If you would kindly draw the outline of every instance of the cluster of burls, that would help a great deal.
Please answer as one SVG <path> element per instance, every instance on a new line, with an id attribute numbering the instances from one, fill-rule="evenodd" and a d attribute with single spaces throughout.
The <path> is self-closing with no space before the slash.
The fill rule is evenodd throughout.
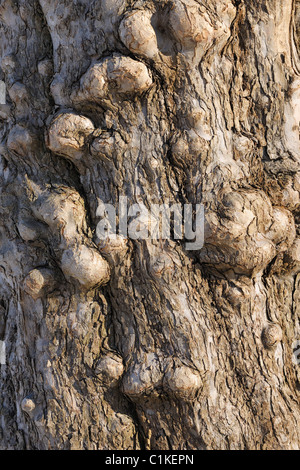
<path id="1" fill-rule="evenodd" d="M 152 79 L 146 66 L 142 63 L 125 56 L 115 55 L 91 66 L 81 79 L 80 84 L 72 93 L 72 99 L 75 107 L 83 103 L 91 103 L 105 104 L 109 96 L 112 101 L 120 99 L 124 96 L 132 95 L 133 97 L 146 91 L 152 86 Z M 47 145 L 52 152 L 67 158 L 76 164 L 80 164 L 85 152 L 90 152 L 94 156 L 98 153 L 106 156 L 110 158 L 114 149 L 114 141 L 115 139 L 95 127 L 92 121 L 88 118 L 75 112 L 59 113 L 53 120 L 49 128 L 47 139 Z"/>
<path id="2" fill-rule="evenodd" d="M 195 0 L 171 0 L 160 3 L 155 11 L 136 9 L 129 12 L 124 18 L 120 25 L 119 32 L 120 39 L 132 53 L 138 56 L 155 61 L 160 59 L 160 55 L 164 53 L 160 49 L 159 32 L 163 30 L 165 35 L 163 39 L 167 40 L 170 37 L 175 46 L 176 51 L 195 58 L 199 61 L 213 44 L 221 37 L 226 40 L 230 33 L 230 25 L 235 16 L 235 8 L 230 1 L 220 1 L 222 19 L 221 23 L 216 16 L 212 17 L 205 8 L 200 6 Z M 193 56 L 188 55 L 192 52 Z"/>
<path id="3" fill-rule="evenodd" d="M 191 400 L 195 399 L 202 390 L 203 386 L 203 380 L 198 371 L 182 363 L 179 359 L 173 358 L 165 359 L 153 353 L 148 353 L 139 361 L 132 364 L 126 372 L 123 378 L 122 385 L 122 391 L 134 401 L 148 397 L 158 397 L 165 394 L 171 397 L 179 399 Z"/>
<path id="4" fill-rule="evenodd" d="M 75 190 L 61 186 L 57 191 L 43 190 L 31 182 L 29 189 L 33 192 L 31 209 L 36 221 L 42 222 L 41 228 L 46 224 L 48 228 L 48 242 L 53 244 L 52 248 L 57 257 L 59 266 L 67 280 L 74 282 L 82 289 L 89 290 L 107 283 L 110 277 L 110 269 L 108 264 L 92 244 L 86 234 L 86 215 L 83 200 Z M 26 278 L 24 288 L 34 299 L 41 297 L 55 285 L 55 274 L 49 268 L 38 268 L 30 272 Z M 35 224 L 31 229 L 23 223 L 19 223 L 19 229 L 22 236 L 32 241 L 40 237 L 39 225 Z"/>
<path id="5" fill-rule="evenodd" d="M 41 195 L 35 203 L 34 208 L 35 216 L 47 224 L 53 232 L 63 234 L 60 249 L 60 266 L 67 280 L 77 280 L 83 288 L 90 289 L 104 284 L 109 281 L 110 271 L 109 266 L 96 248 L 88 245 L 88 239 L 79 241 L 78 234 L 83 233 L 82 226 L 84 222 L 85 211 L 83 205 L 73 200 L 71 196 L 66 198 L 65 190 L 60 194 Z M 104 104 L 108 97 L 112 100 L 122 100 L 122 96 L 133 96 L 141 94 L 148 90 L 152 84 L 151 74 L 143 63 L 117 53 L 110 57 L 93 64 L 83 76 L 78 85 L 73 88 L 72 99 L 75 108 L 83 103 L 90 103 Z M 51 151 L 70 160 L 80 169 L 85 155 L 97 156 L 111 158 L 119 138 L 118 134 L 113 135 L 95 127 L 93 122 L 87 117 L 74 111 L 59 112 L 52 121 L 49 127 L 46 139 L 46 144 Z M 107 246 L 103 246 L 103 253 Z M 123 249 L 123 245 L 117 248 Z"/>
<path id="6" fill-rule="evenodd" d="M 81 286 L 88 290 L 106 283 L 109 278 L 109 268 L 108 264 L 94 247 L 88 246 L 88 239 L 79 241 L 77 235 L 83 232 L 82 228 L 84 221 L 85 213 L 83 205 L 74 200 L 74 190 L 68 198 L 65 188 L 61 193 L 41 194 L 34 204 L 34 211 L 36 218 L 47 224 L 54 233 L 62 233 L 60 261 L 61 269 L 68 280 L 77 280 Z M 152 85 L 152 79 L 146 66 L 142 63 L 125 56 L 115 55 L 92 65 L 82 78 L 78 87 L 73 90 L 72 98 L 75 106 L 85 102 L 102 103 L 110 96 L 117 100 L 119 95 L 135 95 L 143 93 Z M 49 149 L 54 153 L 70 160 L 79 168 L 87 152 L 91 155 L 111 158 L 118 141 L 119 134 L 113 135 L 96 128 L 90 119 L 73 111 L 57 113 L 49 127 L 46 142 Z"/>
<path id="7" fill-rule="evenodd" d="M 123 99 L 132 99 L 145 93 L 153 86 L 153 79 L 150 69 L 143 61 L 161 61 L 162 57 L 159 47 L 156 32 L 152 24 L 155 19 L 155 12 L 148 10 L 134 10 L 124 16 L 120 24 L 119 35 L 122 42 L 137 60 L 119 54 L 115 54 L 91 65 L 75 86 L 71 95 L 74 110 L 83 109 L 89 104 L 101 105 L 105 110 L 107 101 L 113 103 L 121 103 Z M 178 360 L 157 357 L 153 354 L 149 353 L 129 365 L 122 379 L 122 392 L 134 401 L 148 397 L 155 397 L 165 394 L 173 398 L 192 400 L 196 398 L 203 388 L 203 380 L 198 371 Z M 96 129 L 92 120 L 80 112 L 68 110 L 57 114 L 49 126 L 46 143 L 51 151 L 72 161 L 80 171 L 86 155 L 113 158 L 117 136 L 100 129 Z M 213 25 L 206 14 L 200 15 L 198 5 L 194 2 L 187 2 L 193 5 L 188 14 L 182 2 L 169 2 L 168 15 L 168 27 L 179 52 L 187 53 L 196 49 L 201 56 L 220 33 L 224 34 L 224 27 Z M 69 255 L 62 254 L 62 271 L 69 277 L 80 262 L 72 255 L 72 251 L 68 250 Z M 105 376 L 108 370 L 106 361 L 99 363 L 99 373 Z M 121 365 L 116 374 L 116 381 L 123 372 Z M 109 244 L 105 249 L 110 250 Z M 92 268 L 91 262 L 88 268 Z"/>
<path id="8" fill-rule="evenodd" d="M 227 40 L 230 34 L 230 26 L 237 12 L 230 1 L 220 0 L 220 13 L 215 17 L 193 0 L 162 1 L 163 6 L 161 18 L 159 9 L 135 9 L 126 13 L 119 25 L 119 37 L 122 43 L 136 59 L 120 54 L 115 54 L 93 63 L 74 87 L 70 96 L 73 109 L 59 111 L 52 120 L 47 131 L 46 145 L 53 153 L 68 158 L 80 171 L 86 155 L 112 158 L 118 142 L 118 135 L 95 127 L 94 122 L 81 111 L 85 106 L 94 104 L 106 109 L 108 103 L 118 103 L 147 93 L 155 83 L 150 68 L 152 64 L 163 62 L 164 58 L 159 37 L 160 21 L 164 22 L 166 32 L 171 38 L 175 51 L 198 63 L 212 46 Z M 251 276 L 263 271 L 278 253 L 285 251 L 296 258 L 295 263 L 300 265 L 300 257 L 295 247 L 296 232 L 294 218 L 290 211 L 281 207 L 273 207 L 265 193 L 258 190 L 246 190 L 232 191 L 229 186 L 218 197 L 219 202 L 207 212 L 205 232 L 206 244 L 200 255 L 201 262 L 211 266 L 222 272 L 232 270 L 239 274 Z M 57 242 L 54 248 L 60 268 L 67 280 L 77 283 L 83 289 L 90 290 L 107 283 L 110 277 L 110 266 L 86 235 L 86 216 L 83 201 L 77 192 L 68 188 L 50 191 L 35 187 L 33 193 L 32 211 L 36 219 L 47 225 L 51 233 L 49 244 L 53 238 Z M 164 392 L 174 398 L 193 400 L 203 388 L 203 381 L 198 371 L 179 361 L 161 358 L 149 353 L 128 367 L 122 381 L 123 392 L 133 400 L 148 396 L 158 396 Z M 172 151 L 179 158 L 187 153 L 198 155 L 203 140 L 210 141 L 212 137 L 204 109 L 195 103 L 190 119 L 196 138 L 181 136 L 173 139 Z M 25 280 L 24 289 L 35 299 L 41 297 L 53 287 L 55 275 L 49 268 L 37 268 L 30 272 Z M 97 373 L 116 384 L 124 372 L 122 360 L 105 357 L 99 361 Z M 24 134 L 29 145 L 34 145 L 35 136 L 15 126 L 8 140 L 8 147 L 15 152 L 23 152 Z M 270 349 L 281 340 L 280 331 L 277 326 L 265 329 L 263 339 L 265 346 Z M 33 228 L 24 225 L 19 228 L 20 233 L 30 240 L 39 237 Z M 103 247 L 106 255 L 110 249 L 110 245 Z M 112 249 L 119 249 L 119 245 L 115 243 Z M 222 24 L 217 17 L 223 18 Z"/>
<path id="9" fill-rule="evenodd" d="M 233 191 L 227 188 L 219 196 L 219 201 L 216 209 L 206 214 L 205 236 L 206 240 L 205 246 L 201 252 L 200 257 L 202 262 L 216 267 L 220 271 L 228 271 L 233 269 L 238 274 L 253 276 L 262 272 L 275 257 L 282 252 L 289 253 L 292 258 L 299 257 L 294 245 L 297 241 L 295 223 L 293 215 L 288 209 L 281 207 L 273 207 L 265 192 L 257 190 L 245 190 Z M 295 263 L 299 265 L 299 259 L 294 259 L 293 268 Z"/>
<path id="10" fill-rule="evenodd" d="M 74 109 L 80 108 L 82 104 L 95 103 L 105 106 L 107 101 L 116 102 L 145 93 L 153 86 L 153 77 L 147 64 L 162 61 L 163 55 L 160 49 L 159 35 L 161 30 L 167 31 L 176 47 L 177 53 L 188 54 L 192 51 L 198 63 L 209 48 L 215 45 L 221 37 L 226 39 L 236 11 L 230 1 L 220 1 L 220 10 L 216 16 L 193 0 L 172 0 L 163 2 L 152 9 L 133 9 L 125 14 L 119 25 L 119 38 L 136 59 L 118 54 L 113 55 L 91 65 L 70 94 Z M 219 203 L 217 208 L 208 208 L 206 217 L 205 246 L 200 255 L 201 262 L 217 267 L 219 271 L 233 270 L 238 274 L 254 275 L 264 270 L 279 253 L 289 252 L 291 257 L 297 255 L 295 248 L 296 233 L 293 215 L 288 209 L 281 207 L 272 207 L 269 198 L 260 190 L 242 190 L 233 192 L 229 186 L 224 193 L 217 196 Z M 95 128 L 94 123 L 88 118 L 74 111 L 59 113 L 53 120 L 49 128 L 47 143 L 50 150 L 69 159 L 79 167 L 86 152 L 111 158 L 116 144 L 116 138 Z M 198 105 L 194 126 L 198 140 L 192 139 L 189 143 L 185 138 L 177 140 L 173 145 L 172 150 L 179 159 L 178 154 L 193 153 L 193 145 L 197 147 L 194 152 L 199 153 L 199 146 L 204 139 L 209 141 L 212 137 L 204 124 L 203 111 Z M 299 260 L 295 259 L 293 265 L 298 264 Z M 217 19 L 222 17 L 222 23 Z"/>

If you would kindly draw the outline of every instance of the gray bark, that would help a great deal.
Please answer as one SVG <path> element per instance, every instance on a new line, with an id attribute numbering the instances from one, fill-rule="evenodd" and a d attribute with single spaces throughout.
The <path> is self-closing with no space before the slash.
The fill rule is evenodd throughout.
<path id="1" fill-rule="evenodd" d="M 1 160 L 0 339 L 6 346 L 6 365 L 1 365 L 0 394 L 0 448 L 5 449 L 300 449 L 299 366 L 293 363 L 293 344 L 300 339 L 300 250 L 299 229 L 300 182 L 299 175 L 300 149 L 299 132 L 300 110 L 300 2 L 293 0 L 209 0 L 146 0 L 142 1 L 116 0 L 2 0 L 0 6 L 0 78 L 7 86 L 6 104 L 0 105 Z M 187 251 L 185 241 L 116 239 L 104 244 L 96 236 L 99 203 L 118 205 L 120 196 L 127 196 L 129 204 L 196 203 L 205 205 L 205 245 L 201 251 Z"/>

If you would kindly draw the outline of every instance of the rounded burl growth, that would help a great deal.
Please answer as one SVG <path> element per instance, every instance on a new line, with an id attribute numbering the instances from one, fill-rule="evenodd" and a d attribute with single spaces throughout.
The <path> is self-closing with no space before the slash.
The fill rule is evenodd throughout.
<path id="1" fill-rule="evenodd" d="M 83 245 L 68 249 L 62 253 L 61 268 L 66 278 L 72 280 L 78 281 L 80 285 L 87 289 L 92 289 L 98 286 L 98 287 L 107 283 L 110 278 L 110 269 L 108 264 L 96 250 Z"/>
<path id="2" fill-rule="evenodd" d="M 199 256 L 202 262 L 212 266 L 216 266 L 218 270 L 226 271 L 232 269 L 238 274 L 252 276 L 263 271 L 278 253 L 291 247 L 296 237 L 294 217 L 288 210 L 283 208 L 273 207 L 268 197 L 263 191 L 251 190 L 241 190 L 233 192 L 229 189 L 222 192 L 218 195 L 217 209 L 206 213 L 205 237 L 205 244 Z"/>
<path id="3" fill-rule="evenodd" d="M 27 276 L 24 281 L 24 291 L 31 296 L 35 300 L 42 297 L 46 294 L 51 290 L 53 290 L 56 284 L 56 274 L 53 270 L 46 268 L 37 268 L 30 272 Z"/>
<path id="4" fill-rule="evenodd" d="M 75 89 L 72 95 L 72 99 L 75 105 L 90 102 L 101 104 L 110 98 L 113 99 L 120 99 L 128 94 L 139 95 L 148 90 L 152 84 L 152 79 L 148 69 L 145 64 L 129 57 L 114 54 L 113 56 L 105 59 L 91 66 L 88 70 L 82 77 L 79 85 L 79 89 Z"/>
<path id="5" fill-rule="evenodd" d="M 107 354 L 102 356 L 96 364 L 95 373 L 99 379 L 110 387 L 113 387 L 117 385 L 124 372 L 124 367 L 122 358 L 116 355 L 111 353 L 112 354 Z"/>
<path id="6" fill-rule="evenodd" d="M 21 405 L 21 409 L 25 412 L 29 414 L 31 413 L 35 410 L 36 406 L 35 402 L 31 398 L 25 397 L 22 401 Z"/>
<path id="7" fill-rule="evenodd" d="M 1 147 L 6 150 L 0 165 L 4 186 L 0 207 L 12 207 L 12 217 L 0 234 L 4 239 L 0 275 L 8 301 L 0 302 L 0 339 L 5 339 L 11 364 L 0 369 L 6 376 L 8 417 L 0 415 L 12 442 L 21 447 L 107 449 L 225 449 L 298 447 L 296 390 L 293 386 L 292 366 L 287 346 L 296 330 L 300 262 L 299 215 L 299 118 L 300 81 L 292 83 L 292 67 L 288 55 L 288 43 L 271 36 L 287 5 L 273 8 L 274 2 L 241 2 L 230 0 L 154 0 L 144 1 L 104 0 L 97 2 L 40 2 L 41 29 L 46 35 L 35 58 L 32 22 L 26 22 L 25 1 L 4 3 L 21 3 L 22 18 L 19 27 L 33 54 L 20 54 L 20 65 L 12 57 L 3 60 L 1 76 L 7 87 L 11 118 L 4 123 Z M 2 45 L 5 51 L 15 47 L 6 39 Z M 28 178 L 28 188 L 14 188 Z M 197 230 L 197 243 L 192 243 L 189 236 Z M 15 354 L 10 339 L 17 338 Z M 6 232 L 12 234 L 10 244 L 6 242 Z M 197 211 L 201 203 L 206 211 Z"/>
<path id="8" fill-rule="evenodd" d="M 151 398 L 156 398 L 160 396 L 168 397 L 170 400 L 181 399 L 188 401 L 194 400 L 202 390 L 203 383 L 199 372 L 191 367 L 185 366 L 179 361 L 168 360 L 160 359 L 151 353 L 146 355 L 142 362 L 135 363 L 130 366 L 123 377 L 122 386 L 123 393 L 129 397 L 134 401 L 138 401 L 146 397 Z"/>
<path id="9" fill-rule="evenodd" d="M 277 324 L 268 324 L 264 329 L 262 335 L 262 341 L 266 349 L 272 349 L 274 348 L 282 341 L 283 335 L 281 327 Z"/>
<path id="10" fill-rule="evenodd" d="M 183 2 L 179 0 L 174 0 L 169 4 L 171 5 L 169 18 L 171 31 L 175 39 L 184 47 L 189 48 L 193 48 L 200 44 L 206 46 L 213 41 L 215 34 L 214 29 L 207 13 L 203 14 L 199 9 L 199 5 L 195 2 Z"/>
<path id="11" fill-rule="evenodd" d="M 133 53 L 142 57 L 150 59 L 155 59 L 159 53 L 156 35 L 151 23 L 151 19 L 153 14 L 150 10 L 132 10 L 123 20 L 120 25 L 119 32 L 120 38 L 127 48 Z"/>
<path id="12" fill-rule="evenodd" d="M 54 240 L 60 240 L 53 247 L 60 267 L 67 280 L 76 283 L 84 289 L 89 290 L 107 283 L 110 277 L 110 268 L 107 262 L 93 246 L 90 246 L 90 241 L 87 236 L 87 232 L 86 213 L 83 200 L 79 194 L 75 189 L 63 187 L 59 187 L 54 191 L 44 191 L 40 188 L 36 188 L 37 197 L 32 205 L 32 209 L 37 219 L 45 223 L 49 228 L 49 241 L 54 235 Z"/>
<path id="13" fill-rule="evenodd" d="M 201 389 L 202 384 L 202 380 L 198 372 L 189 367 L 181 365 L 182 366 L 177 366 L 167 371 L 164 377 L 164 388 L 169 395 L 174 398 L 181 399 L 190 400 L 195 399 L 197 395 Z"/>
<path id="14" fill-rule="evenodd" d="M 91 120 L 86 117 L 80 115 L 68 113 L 63 113 L 54 119 L 51 124 L 48 132 L 47 145 L 52 152 L 62 156 L 64 156 L 74 161 L 80 160 L 87 146 L 88 137 L 92 134 L 95 129 Z"/>

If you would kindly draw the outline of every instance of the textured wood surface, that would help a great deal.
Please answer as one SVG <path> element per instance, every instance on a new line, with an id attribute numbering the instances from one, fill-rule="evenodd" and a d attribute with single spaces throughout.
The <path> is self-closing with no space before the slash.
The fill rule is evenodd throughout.
<path id="1" fill-rule="evenodd" d="M 6 344 L 6 365 L 0 366 L 0 445 L 1 449 L 300 449 L 299 368 L 293 361 L 293 344 L 300 339 L 299 317 L 300 247 L 299 235 L 300 175 L 300 122 L 299 2 L 290 0 L 209 0 L 94 0 L 2 0 L 0 6 L 0 78 L 7 87 L 6 105 L 0 103 L 0 340 Z M 187 251 L 184 240 L 144 240 L 120 239 L 103 244 L 96 234 L 99 204 L 117 205 L 121 196 L 126 196 L 130 204 L 203 204 L 205 208 L 205 245 L 201 251 Z"/>

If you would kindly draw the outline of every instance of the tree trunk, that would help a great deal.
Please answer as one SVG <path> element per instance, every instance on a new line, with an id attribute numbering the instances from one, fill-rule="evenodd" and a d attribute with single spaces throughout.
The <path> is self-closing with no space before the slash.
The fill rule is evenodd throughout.
<path id="1" fill-rule="evenodd" d="M 299 129 L 300 113 L 300 2 L 296 0 L 159 0 L 2 0 L 0 7 L 0 80 L 6 85 L 6 104 L 0 104 L 1 164 L 0 338 L 2 346 L 0 421 L 0 448 L 5 449 L 160 449 L 186 450 L 191 449 L 300 449 L 300 375 L 297 346 L 300 339 L 300 225 Z M 179 237 L 134 239 L 129 233 L 102 241 L 98 229 L 105 203 L 117 208 L 122 196 L 131 208 L 136 203 L 149 208 L 156 204 L 203 204 L 205 211 L 205 243 L 202 249 L 187 250 L 187 240 Z"/>

